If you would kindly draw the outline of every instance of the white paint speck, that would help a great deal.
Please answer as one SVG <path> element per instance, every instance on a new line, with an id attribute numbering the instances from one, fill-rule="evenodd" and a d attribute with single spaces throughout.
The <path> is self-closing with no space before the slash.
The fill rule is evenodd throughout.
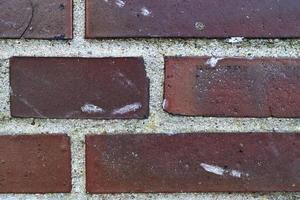
<path id="1" fill-rule="evenodd" d="M 116 0 L 115 4 L 119 7 L 122 8 L 125 6 L 126 2 L 122 0 Z"/>
<path id="2" fill-rule="evenodd" d="M 167 109 L 168 105 L 168 101 L 169 100 L 165 99 L 163 101 L 163 109 Z"/>
<path id="3" fill-rule="evenodd" d="M 214 67 L 219 63 L 217 62 L 221 60 L 224 58 L 211 57 L 211 58 L 207 60 L 206 64 L 212 67 Z"/>
<path id="4" fill-rule="evenodd" d="M 235 170 L 231 170 L 229 174 L 232 176 L 239 178 L 241 178 L 242 174 L 240 171 Z"/>
<path id="5" fill-rule="evenodd" d="M 137 158 L 138 156 L 138 154 L 134 152 L 130 153 L 133 154 L 131 155 Z"/>
<path id="6" fill-rule="evenodd" d="M 105 112 L 103 108 L 102 110 L 102 108 L 92 104 L 87 103 L 81 107 L 81 111 L 89 114 L 101 113 Z"/>
<path id="7" fill-rule="evenodd" d="M 121 81 L 119 78 L 118 80 L 125 83 L 129 86 L 133 87 L 134 86 L 133 82 L 129 79 L 128 80 L 127 75 L 126 77 L 123 73 L 119 72 L 118 71 L 117 76 L 121 78 Z"/>
<path id="8" fill-rule="evenodd" d="M 238 178 L 242 178 L 240 177 L 244 176 L 248 177 L 249 175 L 248 173 L 244 173 L 240 171 L 236 170 L 230 170 L 230 169 L 228 170 L 218 166 L 206 164 L 207 163 L 201 163 L 200 165 L 205 171 L 218 175 L 222 176 L 227 175 Z"/>
<path id="9" fill-rule="evenodd" d="M 200 165 L 205 171 L 216 174 L 217 175 L 222 175 L 220 176 L 224 175 L 225 171 L 224 169 L 218 166 L 211 165 L 203 163 L 200 164 Z"/>
<path id="10" fill-rule="evenodd" d="M 140 109 L 141 107 L 142 109 L 142 104 L 137 102 L 136 103 L 130 104 L 120 108 L 112 110 L 114 111 L 111 113 L 115 115 L 120 114 L 125 114 L 130 112 L 134 112 Z"/>
<path id="11" fill-rule="evenodd" d="M 141 14 L 145 16 L 150 16 L 152 12 L 145 7 L 144 7 L 142 8 L 141 9 Z"/>
<path id="12" fill-rule="evenodd" d="M 227 42 L 233 44 L 243 42 L 244 37 L 231 37 L 231 38 L 227 40 Z"/>

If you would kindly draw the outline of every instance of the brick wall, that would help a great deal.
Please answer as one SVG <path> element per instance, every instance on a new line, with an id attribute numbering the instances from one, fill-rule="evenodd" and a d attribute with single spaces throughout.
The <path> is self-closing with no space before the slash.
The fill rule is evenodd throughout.
<path id="1" fill-rule="evenodd" d="M 239 1 L 170 1 L 78 0 L 27 0 L 5 0 L 0 3 L 0 113 L 0 199 L 252 199 L 300 199 L 300 137 L 300 40 L 300 3 L 294 0 L 282 1 L 269 0 Z"/>

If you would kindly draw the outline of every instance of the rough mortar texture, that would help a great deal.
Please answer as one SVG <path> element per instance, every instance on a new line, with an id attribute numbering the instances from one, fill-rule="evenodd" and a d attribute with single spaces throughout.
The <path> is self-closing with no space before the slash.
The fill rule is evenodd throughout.
<path id="1" fill-rule="evenodd" d="M 45 133 L 67 133 L 72 139 L 72 165 L 73 189 L 71 194 L 24 195 L 6 194 L 1 194 L 0 199 L 17 200 L 34 200 L 45 199 L 49 200 L 64 199 L 100 199 L 107 200 L 120 199 L 124 200 L 137 199 L 145 199 L 178 200 L 187 199 L 191 200 L 202 199 L 206 200 L 217 199 L 228 200 L 232 199 L 259 200 L 300 199 L 300 193 L 273 193 L 263 194 L 257 193 L 241 194 L 219 193 L 179 194 L 129 194 L 107 195 L 91 195 L 85 193 L 84 136 L 89 133 L 102 134 L 138 133 L 142 134 L 153 133 L 162 133 L 175 134 L 179 132 L 253 132 L 257 131 L 262 132 L 272 131 L 277 132 L 300 132 L 300 119 L 276 119 L 272 118 L 258 119 L 248 118 L 244 119 L 224 118 L 184 117 L 170 115 L 163 111 L 162 106 L 163 98 L 164 56 L 221 56 L 272 57 L 286 57 L 295 58 L 300 57 L 300 39 L 284 40 L 245 40 L 233 43 L 229 40 L 185 39 L 133 39 L 103 40 L 84 40 L 84 0 L 74 0 L 74 39 L 69 41 L 27 40 L 0 40 L 0 82 L 1 86 L 0 91 L 0 134 Z M 73 57 L 117 57 L 140 56 L 144 57 L 148 77 L 150 78 L 150 118 L 145 120 L 71 120 L 29 119 L 11 119 L 9 109 L 9 72 L 8 59 L 13 56 L 47 56 L 56 57 L 60 56 Z"/>

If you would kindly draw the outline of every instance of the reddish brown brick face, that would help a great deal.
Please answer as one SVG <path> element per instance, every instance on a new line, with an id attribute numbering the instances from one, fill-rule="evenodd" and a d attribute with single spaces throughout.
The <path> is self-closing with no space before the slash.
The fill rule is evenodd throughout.
<path id="1" fill-rule="evenodd" d="M 33 136 L 0 136 L 0 193 L 62 193 L 71 191 L 71 162 L 70 143 L 69 138 L 65 135 L 35 135 Z"/>
<path id="2" fill-rule="evenodd" d="M 274 0 L 253 0 L 249 1 L 241 0 L 163 0 L 132 0 L 128 1 L 122 0 L 114 0 L 110 1 L 98 0 L 86 0 L 86 38 L 121 37 L 200 37 L 213 38 L 236 37 L 261 38 L 272 38 L 276 37 L 285 38 L 289 38 L 300 37 L 300 1 L 296 0 L 286 0 L 282 1 Z"/>
<path id="3" fill-rule="evenodd" d="M 262 58 L 249 59 L 243 58 L 219 58 L 197 57 L 190 57 L 180 58 L 170 57 L 165 59 L 165 77 L 164 108 L 168 113 L 183 115 L 208 116 L 243 117 L 300 117 L 300 59 L 284 59 Z"/>
<path id="4" fill-rule="evenodd" d="M 300 191 L 300 134 L 227 134 L 206 134 L 180 134 L 172 136 L 164 135 L 150 135 L 86 136 L 86 155 L 87 191 L 91 193 L 149 192 L 230 192 L 250 192 L 257 191 L 261 192 L 276 191 Z"/>
<path id="5" fill-rule="evenodd" d="M 72 39 L 72 0 L 0 0 L 0 38 L 25 38 L 48 39 Z"/>
<path id="6" fill-rule="evenodd" d="M 146 118 L 148 115 L 148 96 L 149 83 L 142 58 L 37 58 L 15 57 L 10 60 L 11 101 L 11 114 L 15 117 L 57 118 L 84 118 L 113 119 Z"/>

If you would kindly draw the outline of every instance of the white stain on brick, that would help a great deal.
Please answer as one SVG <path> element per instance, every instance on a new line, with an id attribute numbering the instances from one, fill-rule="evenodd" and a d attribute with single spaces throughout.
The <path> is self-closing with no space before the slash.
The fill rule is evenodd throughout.
<path id="1" fill-rule="evenodd" d="M 125 6 L 126 2 L 122 0 L 116 0 L 115 4 L 119 7 L 122 8 Z"/>
<path id="2" fill-rule="evenodd" d="M 229 174 L 234 177 L 241 178 L 242 174 L 240 171 L 235 170 L 231 170 Z"/>
<path id="3" fill-rule="evenodd" d="M 128 80 L 127 75 L 126 77 L 123 73 L 119 72 L 116 74 L 122 79 L 118 81 L 124 82 L 129 86 L 133 87 L 134 86 L 133 82 L 129 79 Z"/>
<path id="4" fill-rule="evenodd" d="M 125 114 L 130 112 L 134 112 L 140 109 L 141 107 L 142 109 L 142 104 L 137 102 L 136 103 L 130 104 L 120 108 L 112 110 L 114 111 L 111 113 L 115 115 L 120 114 Z"/>
<path id="5" fill-rule="evenodd" d="M 81 110 L 82 112 L 90 114 L 101 113 L 105 112 L 103 108 L 102 110 L 102 108 L 92 104 L 87 103 L 81 107 Z"/>
<path id="6" fill-rule="evenodd" d="M 46 116 L 45 116 L 33 105 L 27 101 L 28 100 L 22 97 L 18 96 L 18 98 L 17 96 L 18 100 L 25 104 L 27 107 L 31 108 L 33 112 L 35 112 L 39 117 L 46 118 Z"/>
<path id="7" fill-rule="evenodd" d="M 165 99 L 163 101 L 163 109 L 167 109 L 168 107 L 168 101 L 169 100 Z"/>
<path id="8" fill-rule="evenodd" d="M 144 8 L 141 8 L 141 14 L 145 16 L 150 16 L 152 12 L 148 9 L 146 7 L 142 7 Z"/>
<path id="9" fill-rule="evenodd" d="M 230 170 L 230 169 L 228 170 L 218 166 L 206 164 L 207 163 L 201 163 L 200 165 L 205 171 L 221 176 L 228 175 L 233 177 L 240 178 L 243 176 L 244 176 L 248 177 L 249 175 L 248 173 L 244 173 L 240 171 L 236 170 Z"/>
<path id="10" fill-rule="evenodd" d="M 218 166 L 211 165 L 203 163 L 201 163 L 200 165 L 205 171 L 218 175 L 222 175 L 220 176 L 224 175 L 225 171 L 224 169 Z"/>
<path id="11" fill-rule="evenodd" d="M 211 57 L 211 58 L 207 60 L 206 64 L 212 67 L 215 67 L 218 63 L 219 61 L 223 59 L 224 58 L 218 57 L 220 58 L 215 57 Z"/>

